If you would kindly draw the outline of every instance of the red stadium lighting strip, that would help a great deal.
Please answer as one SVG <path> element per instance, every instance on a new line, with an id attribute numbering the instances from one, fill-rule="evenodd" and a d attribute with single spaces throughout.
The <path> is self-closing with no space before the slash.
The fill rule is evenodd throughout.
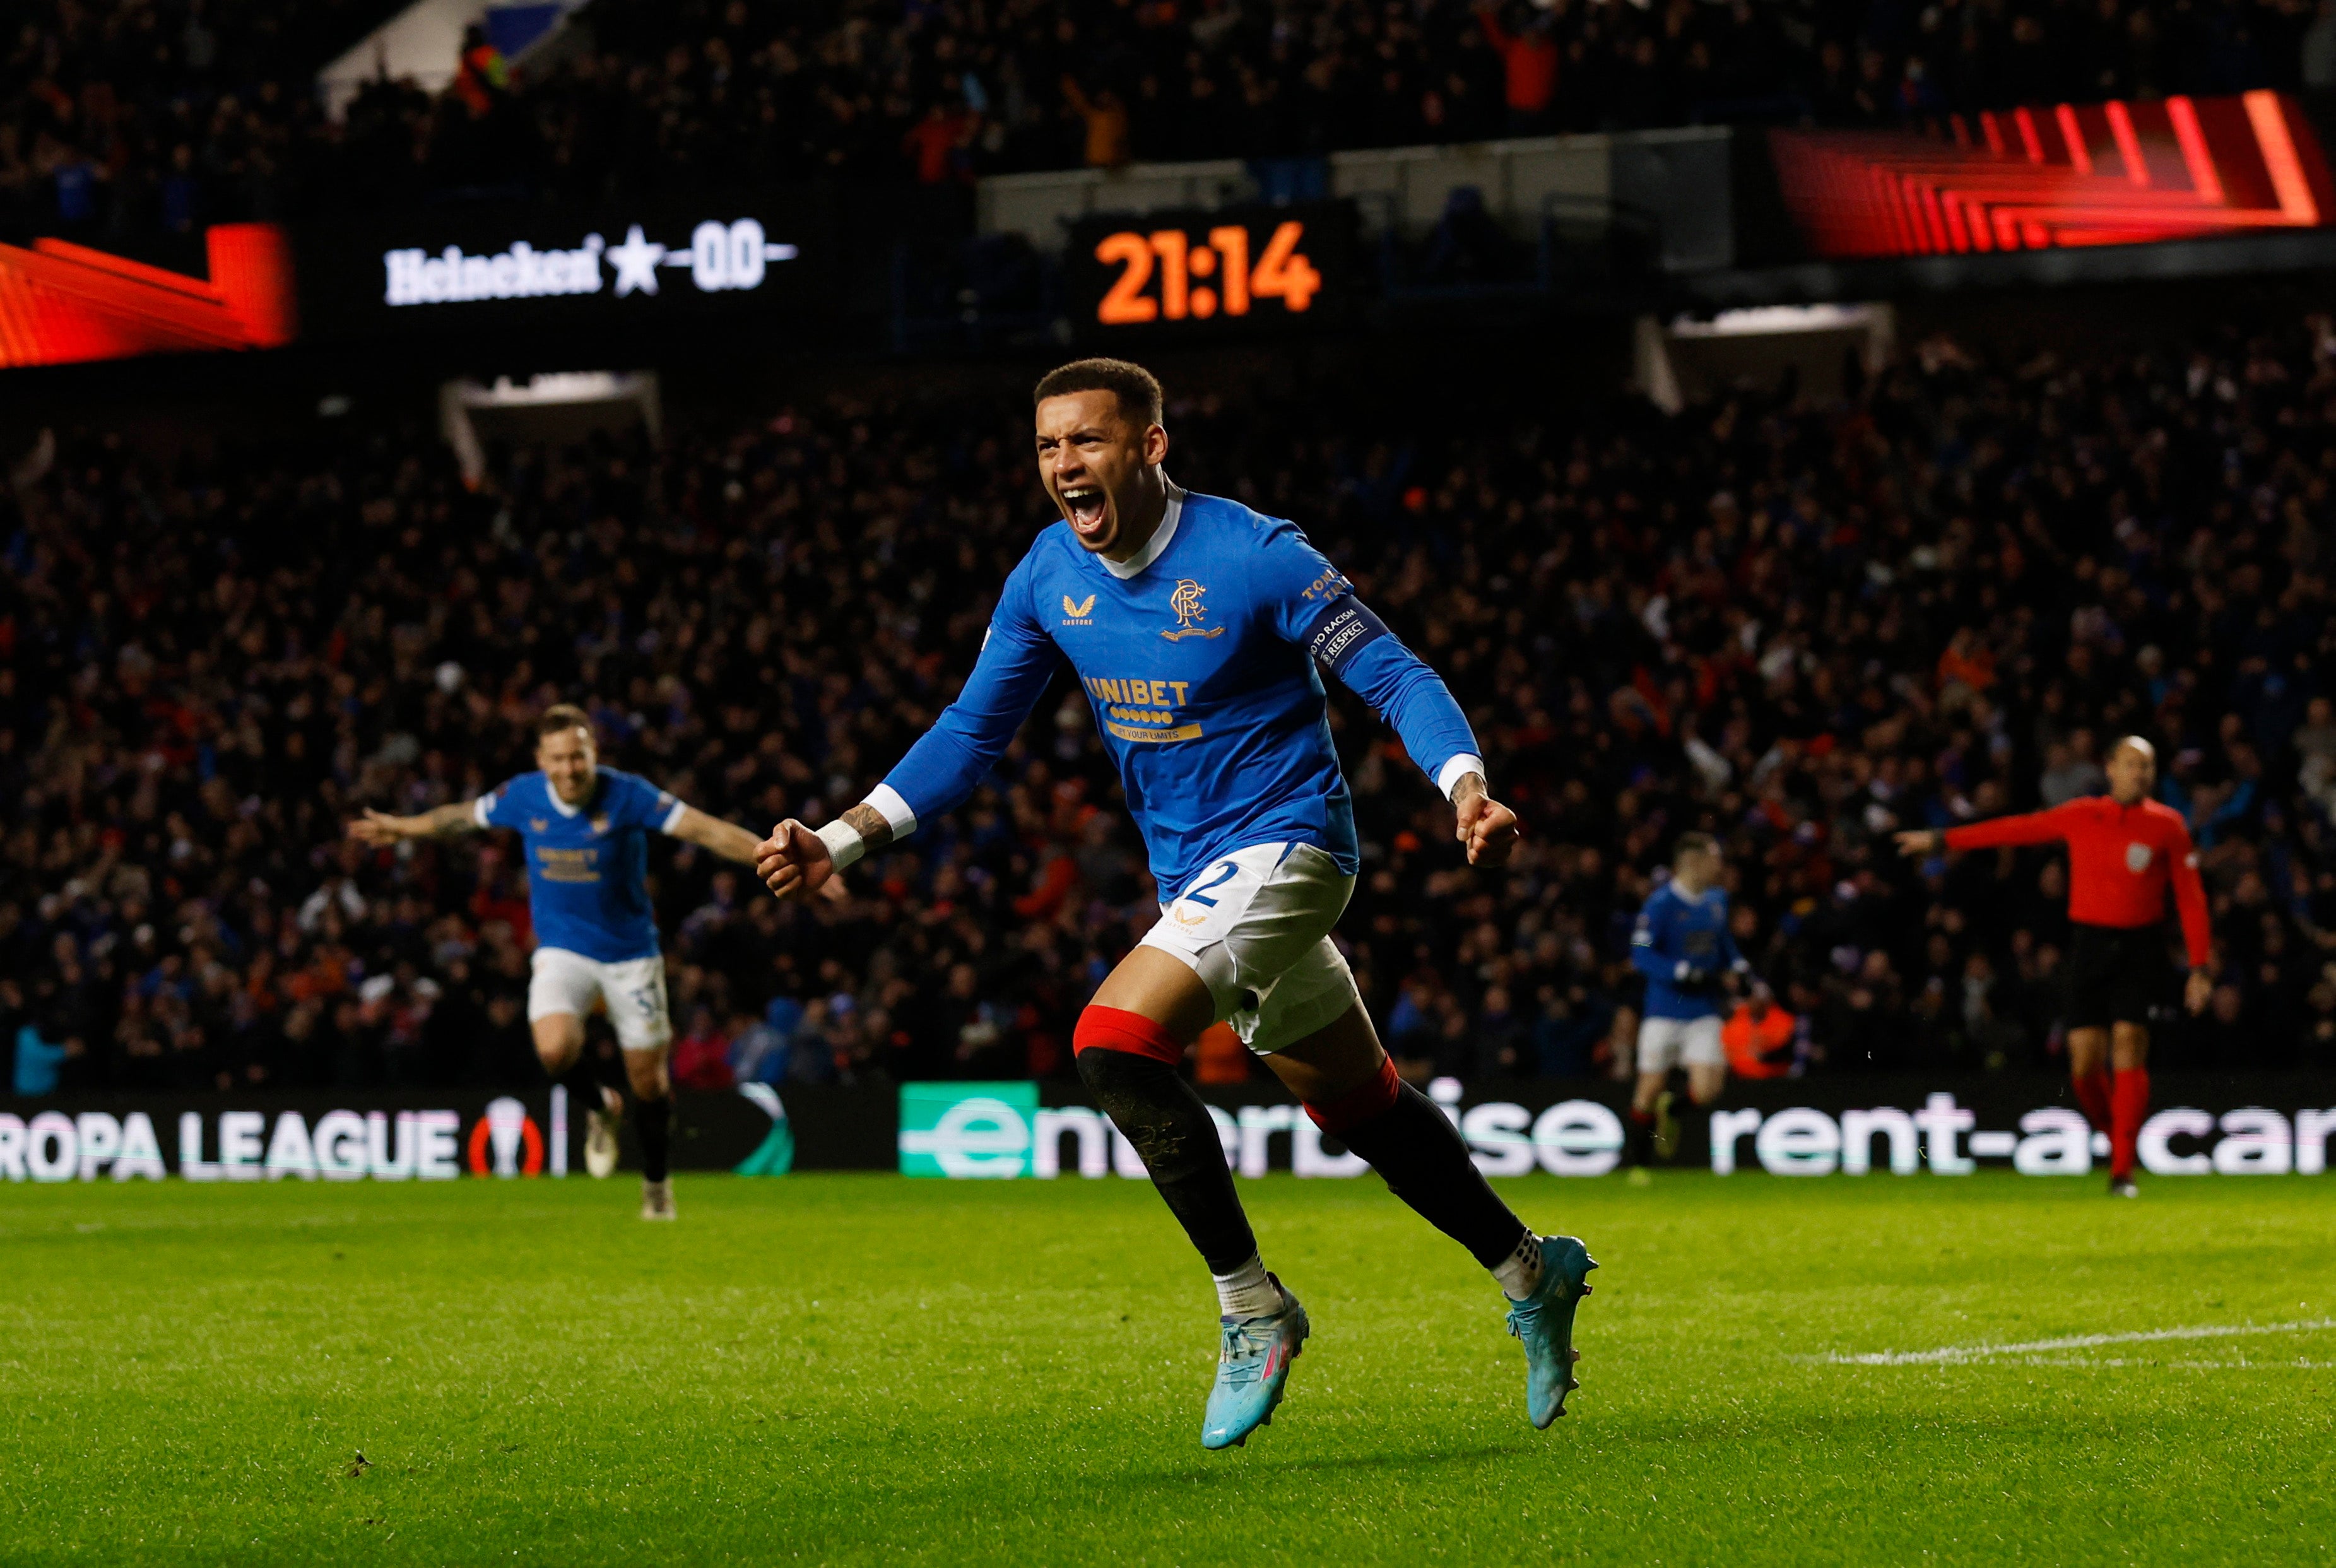
<path id="1" fill-rule="evenodd" d="M 2195 190 L 2203 200 L 2218 204 L 2224 200 L 2221 180 L 2191 100 L 2185 96 L 2175 95 L 2166 99 L 2166 107 Z"/>
<path id="2" fill-rule="evenodd" d="M 2283 214 L 2297 224 L 2314 225 L 2320 223 L 2320 209 L 2312 196 L 2277 94 L 2267 91 L 2254 91 L 2243 95 L 2246 111 Z"/>
<path id="3" fill-rule="evenodd" d="M 2064 102 L 2056 108 L 2056 120 L 2069 155 L 2071 165 L 2078 174 L 2088 175 L 2094 173 L 2094 166 L 2075 108 Z"/>
<path id="4" fill-rule="evenodd" d="M 209 278 L 195 278 L 57 239 L 40 239 L 28 249 L 0 244 L 0 367 L 63 364 L 163 353 L 277 346 L 293 340 L 297 327 L 289 245 L 282 230 L 272 224 L 213 226 L 206 234 Z"/>
<path id="5" fill-rule="evenodd" d="M 2002 131 L 1990 116 L 1981 117 L 1990 145 L 1984 151 L 1934 122 L 1931 133 L 1773 131 L 1769 135 L 1781 190 L 1812 251 L 1825 257 L 1922 255 L 2133 244 L 2322 225 L 2336 192 L 2320 147 L 2281 95 L 2268 93 L 2240 98 L 2051 108 L 2057 137 L 2048 146 L 2031 110 L 2014 111 L 2024 151 L 1999 152 Z M 2117 145 L 2121 167 L 2112 172 L 2093 157 L 2095 138 Z M 2160 183 L 2178 149 L 2186 178 Z M 2148 160 L 2153 141 L 2163 150 L 2155 174 Z"/>
<path id="6" fill-rule="evenodd" d="M 2046 161 L 2044 149 L 2032 114 L 2029 107 L 2023 105 L 2016 109 L 2014 118 L 2029 162 L 2040 165 Z"/>
<path id="7" fill-rule="evenodd" d="M 2107 115 L 2116 144 L 2125 162 L 2128 177 L 2136 187 L 2146 188 L 2151 184 L 2151 177 L 2127 107 L 2122 101 L 2110 101 L 2106 106 Z"/>

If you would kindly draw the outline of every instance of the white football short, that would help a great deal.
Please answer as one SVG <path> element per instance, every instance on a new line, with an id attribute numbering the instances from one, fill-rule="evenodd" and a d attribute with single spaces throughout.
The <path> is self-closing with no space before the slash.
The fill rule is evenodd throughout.
<path id="1" fill-rule="evenodd" d="M 1351 971 L 1329 936 L 1351 897 L 1354 879 L 1339 870 L 1329 853 L 1310 844 L 1278 842 L 1251 846 L 1213 861 L 1170 902 L 1141 944 L 1170 953 L 1191 967 L 1212 994 L 1215 1019 L 1228 1022 L 1250 1048 L 1265 1055 L 1303 1038 L 1336 1020 L 1360 999 Z"/>
<path id="2" fill-rule="evenodd" d="M 610 962 L 596 960 L 568 950 L 538 946 L 532 956 L 528 1015 L 530 1021 L 556 1014 L 588 1018 L 597 1005 L 603 1005 L 621 1048 L 628 1051 L 655 1050 L 669 1046 L 672 1037 L 663 958 L 657 955 Z"/>
<path id="3" fill-rule="evenodd" d="M 1641 1073 L 1668 1073 L 1673 1066 L 1724 1067 L 1727 1062 L 1722 1042 L 1722 1019 L 1716 1014 L 1690 1019 L 1649 1017 L 1641 1021 L 1638 1039 L 1638 1070 Z"/>

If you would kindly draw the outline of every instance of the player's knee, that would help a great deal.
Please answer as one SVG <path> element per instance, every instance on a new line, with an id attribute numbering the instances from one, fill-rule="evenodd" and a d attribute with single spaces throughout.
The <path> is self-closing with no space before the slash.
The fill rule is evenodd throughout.
<path id="1" fill-rule="evenodd" d="M 531 1032 L 536 1051 L 548 1074 L 558 1076 L 571 1068 L 580 1056 L 584 1043 L 584 1032 L 579 1020 L 571 1015 L 552 1015 L 534 1020 Z"/>
<path id="2" fill-rule="evenodd" d="M 1085 1057 L 1098 1052 L 1131 1056 L 1172 1066 L 1182 1063 L 1186 1046 L 1160 1023 L 1133 1011 L 1092 1004 L 1083 1010 L 1074 1030 L 1075 1058 L 1080 1063 L 1083 1078 L 1086 1075 Z"/>
<path id="3" fill-rule="evenodd" d="M 1204 1171 L 1206 1156 L 1221 1152 L 1212 1116 L 1176 1068 L 1182 1047 L 1163 1030 L 1135 1015 L 1090 1007 L 1075 1032 L 1075 1060 L 1080 1077 L 1102 1111 L 1136 1151 L 1155 1181 L 1172 1184 Z"/>

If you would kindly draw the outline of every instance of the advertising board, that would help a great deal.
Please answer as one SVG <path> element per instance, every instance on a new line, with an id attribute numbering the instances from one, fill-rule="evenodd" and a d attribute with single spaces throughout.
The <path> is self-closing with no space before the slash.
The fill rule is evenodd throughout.
<path id="1" fill-rule="evenodd" d="M 1725 1102 L 1690 1123 L 1679 1162 L 1720 1174 L 1958 1176 L 1993 1167 L 2029 1176 L 2090 1174 L 2108 1151 L 2054 1080 L 1985 1080 L 1953 1090 L 1890 1080 L 1841 1079 L 1736 1086 Z M 952 1178 L 1137 1177 L 1145 1173 L 1131 1144 L 1089 1105 L 1040 1104 L 1034 1086 L 920 1084 L 902 1086 L 901 1170 Z M 2152 1175 L 2324 1174 L 2336 1126 L 2336 1085 L 2171 1079 L 2139 1137 L 2141 1165 Z M 1620 1091 L 1585 1097 L 1521 1085 L 1478 1098 L 1450 1079 L 1429 1086 L 1487 1175 L 1602 1176 L 1621 1165 L 1627 1141 Z M 1362 1161 L 1335 1146 L 1295 1105 L 1222 1102 L 1211 1107 L 1229 1168 L 1250 1179 L 1284 1169 L 1306 1178 L 1350 1178 L 1368 1170 Z"/>
<path id="2" fill-rule="evenodd" d="M 303 317 L 313 336 L 355 339 L 417 333 L 480 335 L 539 330 L 585 335 L 718 324 L 745 330 L 832 306 L 835 263 L 832 204 L 813 193 L 765 192 L 588 211 L 423 209 L 298 230 L 297 250 Z"/>
<path id="3" fill-rule="evenodd" d="M 487 1091 L 116 1096 L 0 1102 L 0 1183 L 180 1178 L 190 1181 L 544 1179 L 581 1172 L 582 1118 L 556 1086 L 514 1095 Z M 1071 1082 L 789 1085 L 677 1094 L 673 1162 L 682 1171 L 887 1170 L 926 1179 L 1144 1179 L 1135 1151 Z M 2106 1142 L 2084 1125 L 2058 1080 L 2009 1076 L 1956 1081 L 1843 1077 L 1731 1085 L 1722 1103 L 1686 1123 L 1676 1164 L 1727 1175 L 1960 1176 L 1991 1168 L 2028 1176 L 2093 1174 L 2106 1155 Z M 2143 1171 L 2155 1176 L 2324 1174 L 2336 1126 L 2336 1078 L 2163 1076 L 2139 1144 Z M 1601 1177 L 1621 1169 L 1626 1152 L 1627 1086 L 1526 1082 L 1462 1086 L 1442 1079 L 1428 1086 L 1490 1176 Z M 1356 1178 L 1368 1169 L 1267 1085 L 1204 1089 L 1229 1168 L 1247 1180 L 1285 1171 L 1304 1178 Z"/>
<path id="4" fill-rule="evenodd" d="M 276 1181 L 420 1181 L 558 1177 L 581 1172 L 582 1115 L 572 1115 L 565 1089 L 553 1086 L 528 1094 L 455 1093 L 94 1097 L 53 1103 L 16 1101 L 0 1112 L 0 1182 L 125 1181 L 174 1177 L 192 1182 Z M 776 1092 L 754 1084 L 735 1094 L 682 1096 L 675 1144 L 676 1163 L 690 1169 L 735 1169 L 743 1174 L 784 1174 L 794 1157 L 793 1128 Z"/>
<path id="5" fill-rule="evenodd" d="M 666 201 L 585 212 L 433 208 L 291 226 L 255 223 L 216 225 L 203 233 L 206 268 L 200 277 L 52 237 L 0 248 L 0 369 L 311 343 L 402 342 L 430 335 L 476 341 L 550 333 L 565 346 L 625 352 L 674 330 L 754 337 L 763 328 L 794 329 L 841 310 L 833 201 L 813 191 L 766 190 L 687 202 Z"/>

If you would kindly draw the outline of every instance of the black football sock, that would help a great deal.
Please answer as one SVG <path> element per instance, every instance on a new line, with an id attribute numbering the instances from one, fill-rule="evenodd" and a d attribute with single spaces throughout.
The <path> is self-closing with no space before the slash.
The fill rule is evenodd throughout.
<path id="1" fill-rule="evenodd" d="M 565 1088 L 569 1096 L 571 1105 L 576 1112 L 604 1108 L 599 1080 L 593 1072 L 589 1057 L 580 1056 L 566 1071 L 554 1076 L 552 1081 Z"/>
<path id="2" fill-rule="evenodd" d="M 1655 1116 L 1651 1110 L 1641 1110 L 1634 1106 L 1630 1113 L 1630 1164 L 1642 1167 L 1652 1164 L 1654 1157 Z"/>
<path id="3" fill-rule="evenodd" d="M 1124 1051 L 1093 1047 L 1077 1052 L 1076 1064 L 1081 1078 L 1105 1113 L 1142 1157 L 1154 1184 L 1214 1276 L 1231 1276 L 1254 1259 L 1259 1248 L 1237 1194 L 1213 1118 L 1195 1091 L 1168 1063 Z"/>
<path id="4" fill-rule="evenodd" d="M 637 1100 L 635 1107 L 637 1128 L 642 1148 L 644 1178 L 656 1183 L 667 1179 L 673 1103 L 669 1095 L 659 1098 Z"/>
<path id="5" fill-rule="evenodd" d="M 566 1088 L 569 1096 L 572 1115 L 610 1111 L 606 1091 L 616 1088 L 621 1096 L 622 1080 L 609 1076 L 609 1068 L 599 1060 L 589 1044 L 565 1071 L 550 1076 L 553 1082 Z"/>
<path id="6" fill-rule="evenodd" d="M 1392 1105 L 1344 1127 L 1325 1123 L 1325 1129 L 1371 1164 L 1393 1193 L 1437 1229 L 1459 1242 L 1487 1270 L 1496 1270 L 1515 1253 L 1528 1228 L 1490 1187 L 1454 1125 L 1434 1103 L 1407 1084 L 1397 1084 Z"/>

